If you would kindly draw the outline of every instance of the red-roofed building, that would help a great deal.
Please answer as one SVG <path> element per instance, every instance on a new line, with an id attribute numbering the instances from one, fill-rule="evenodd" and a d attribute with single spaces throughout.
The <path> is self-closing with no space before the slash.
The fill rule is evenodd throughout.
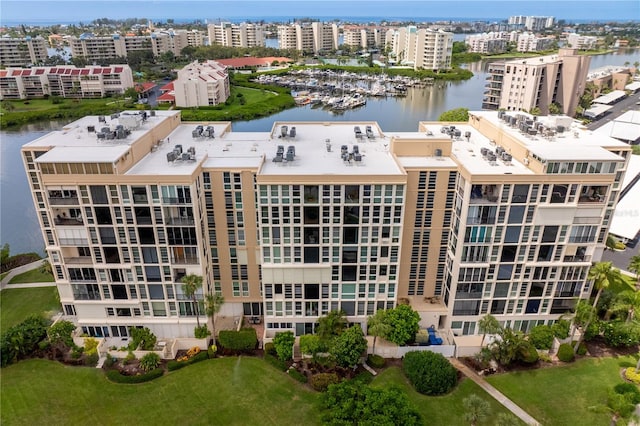
<path id="1" fill-rule="evenodd" d="M 48 95 L 78 98 L 98 98 L 123 93 L 127 89 L 134 86 L 132 71 L 128 65 L 118 66 L 111 68 L 107 68 L 91 66 L 84 68 L 77 68 L 73 66 L 43 67 L 35 67 L 30 69 L 16 68 L 10 68 L 0 73 L 0 100 L 9 99 L 25 99 L 42 98 Z M 144 94 L 154 86 L 143 86 Z"/>
<path id="2" fill-rule="evenodd" d="M 217 62 L 229 68 L 235 69 L 250 68 L 256 67 L 260 68 L 269 67 L 273 66 L 273 63 L 276 62 L 279 64 L 285 64 L 294 62 L 292 59 L 284 57 L 243 57 L 241 58 L 235 58 L 221 59 L 217 60 Z"/>

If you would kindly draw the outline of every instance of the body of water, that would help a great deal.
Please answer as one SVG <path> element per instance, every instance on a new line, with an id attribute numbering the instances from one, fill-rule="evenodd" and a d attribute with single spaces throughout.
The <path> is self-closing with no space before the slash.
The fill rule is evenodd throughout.
<path id="1" fill-rule="evenodd" d="M 459 107 L 465 107 L 471 110 L 480 110 L 486 77 L 487 61 L 481 61 L 467 66 L 475 74 L 470 80 L 459 82 L 438 82 L 432 86 L 424 88 L 409 88 L 406 97 L 369 98 L 365 106 L 338 114 L 319 108 L 315 109 L 307 106 L 290 109 L 271 116 L 250 121 L 233 122 L 233 131 L 270 131 L 274 121 L 377 121 L 384 131 L 417 131 L 419 121 L 436 121 L 442 112 Z M 43 252 L 44 246 L 20 152 L 21 146 L 53 130 L 58 129 L 67 124 L 63 122 L 30 124 L 19 130 L 0 131 L 0 244 L 10 243 L 12 253 L 26 252 L 30 251 Z M 626 62 L 633 63 L 640 60 L 640 50 L 627 50 L 619 53 L 593 56 L 590 69 L 611 65 L 622 66 Z"/>

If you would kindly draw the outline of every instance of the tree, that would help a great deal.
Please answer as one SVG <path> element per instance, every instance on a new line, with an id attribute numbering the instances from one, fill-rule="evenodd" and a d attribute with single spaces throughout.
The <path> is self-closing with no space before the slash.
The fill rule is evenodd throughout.
<path id="1" fill-rule="evenodd" d="M 574 348 L 574 353 L 577 353 L 579 347 L 582 342 L 585 333 L 588 329 L 590 324 L 593 319 L 594 313 L 599 299 L 604 289 L 608 288 L 614 281 L 622 279 L 619 269 L 613 267 L 612 262 L 596 262 L 590 269 L 587 278 L 594 282 L 594 288 L 598 290 L 593 305 L 593 309 L 590 316 L 587 320 L 582 332 Z"/>
<path id="2" fill-rule="evenodd" d="M 293 346 L 295 342 L 295 337 L 292 331 L 288 331 L 286 332 L 280 332 L 275 335 L 273 342 L 278 358 L 282 361 L 287 361 L 292 359 L 293 351 Z"/>
<path id="3" fill-rule="evenodd" d="M 468 122 L 469 116 L 468 114 L 469 110 L 468 108 L 459 108 L 446 111 L 441 114 L 438 119 L 439 121 L 452 122 Z"/>
<path id="4" fill-rule="evenodd" d="M 640 308 L 640 292 L 636 290 L 627 290 L 618 294 L 609 310 L 615 314 L 623 314 L 626 318 L 626 322 L 630 322 L 635 319 L 635 314 Z"/>
<path id="5" fill-rule="evenodd" d="M 342 332 L 339 336 L 335 337 L 331 346 L 330 352 L 335 358 L 338 365 L 351 368 L 355 367 L 358 363 L 363 353 L 367 348 L 367 343 L 360 325 L 356 324 Z"/>
<path id="6" fill-rule="evenodd" d="M 372 388 L 359 381 L 345 381 L 337 384 L 330 385 L 326 393 L 322 395 L 321 403 L 323 409 L 322 420 L 324 424 L 339 425 L 383 425 L 416 426 L 422 424 L 420 415 L 404 392 L 399 388 L 394 386 L 382 389 Z"/>
<path id="7" fill-rule="evenodd" d="M 55 354 L 55 350 L 62 350 L 70 348 L 74 345 L 72 334 L 76 327 L 71 321 L 62 320 L 51 325 L 47 331 L 48 337 Z"/>
<path id="8" fill-rule="evenodd" d="M 372 352 L 375 354 L 375 349 L 376 341 L 377 337 L 385 338 L 389 334 L 391 330 L 391 326 L 385 322 L 386 310 L 379 310 L 373 315 L 368 317 L 367 328 L 368 334 L 374 336 Z"/>
<path id="9" fill-rule="evenodd" d="M 10 256 L 10 247 L 9 243 L 5 243 L 0 250 L 0 264 L 4 265 L 9 258 Z"/>
<path id="10" fill-rule="evenodd" d="M 517 359 L 524 359 L 529 354 L 530 346 L 523 333 L 519 331 L 515 331 L 510 328 L 503 328 L 499 334 L 500 339 L 495 340 L 492 344 L 491 349 L 495 360 L 503 366 L 507 366 Z"/>
<path id="11" fill-rule="evenodd" d="M 196 297 L 196 293 L 202 286 L 203 280 L 202 276 L 194 274 L 188 274 L 181 279 L 183 286 L 184 295 L 188 298 L 191 298 L 193 302 L 196 317 L 197 321 L 197 326 L 200 327 L 199 316 L 199 308 L 198 303 Z"/>
<path id="12" fill-rule="evenodd" d="M 606 248 L 612 250 L 610 251 L 614 251 L 618 242 L 615 237 L 614 237 L 610 234 L 608 234 L 606 240 L 605 244 Z"/>
<path id="13" fill-rule="evenodd" d="M 500 323 L 498 321 L 495 317 L 489 314 L 487 314 L 482 318 L 478 322 L 479 331 L 483 333 L 481 345 L 484 345 L 486 334 L 494 334 L 498 333 L 501 329 Z"/>
<path id="14" fill-rule="evenodd" d="M 508 413 L 499 413 L 496 420 L 495 426 L 517 426 L 521 424 L 518 418 L 513 415 L 514 414 Z"/>
<path id="15" fill-rule="evenodd" d="M 640 289 L 640 255 L 635 255 L 630 258 L 630 261 L 628 266 L 628 270 L 632 272 L 636 275 L 637 282 L 636 283 L 636 287 Z"/>
<path id="16" fill-rule="evenodd" d="M 205 296 L 205 311 L 206 315 L 210 317 L 212 322 L 212 332 L 214 341 L 214 345 L 216 339 L 215 316 L 220 310 L 225 301 L 224 297 L 220 293 L 214 292 L 215 293 L 210 293 Z"/>
<path id="17" fill-rule="evenodd" d="M 562 107 L 560 104 L 556 103 L 551 103 L 548 108 L 550 114 L 555 115 L 561 114 L 562 112 Z"/>
<path id="18" fill-rule="evenodd" d="M 335 311 L 331 311 L 325 316 L 318 319 L 318 326 L 316 332 L 321 339 L 326 341 L 341 334 L 347 325 L 346 315 L 343 310 L 339 310 Z"/>
<path id="19" fill-rule="evenodd" d="M 391 328 L 387 336 L 388 340 L 396 344 L 401 346 L 414 339 L 415 335 L 419 328 L 420 315 L 416 312 L 408 305 L 397 305 L 394 309 L 388 310 L 385 316 L 386 318 L 386 322 Z"/>
<path id="20" fill-rule="evenodd" d="M 490 404 L 485 400 L 475 394 L 471 394 L 466 398 L 464 398 L 462 402 L 465 410 L 464 417 L 465 421 L 467 421 L 473 426 L 477 425 L 479 421 L 480 423 L 487 419 L 490 414 L 491 410 Z"/>

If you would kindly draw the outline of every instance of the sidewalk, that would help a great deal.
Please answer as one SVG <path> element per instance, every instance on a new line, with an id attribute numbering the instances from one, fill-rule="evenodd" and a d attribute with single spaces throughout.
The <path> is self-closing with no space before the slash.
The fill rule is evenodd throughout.
<path id="1" fill-rule="evenodd" d="M 32 283 L 14 284 L 8 285 L 8 284 L 12 277 L 23 273 L 40 267 L 47 259 L 42 259 L 13 269 L 0 281 L 0 291 L 6 288 L 24 288 L 41 287 L 54 286 L 57 284 L 54 282 Z"/>
<path id="2" fill-rule="evenodd" d="M 477 384 L 497 401 L 528 425 L 534 425 L 539 426 L 540 423 L 503 394 L 492 386 L 481 377 L 457 359 L 455 358 L 449 358 L 449 360 L 454 367 L 460 371 L 467 377 Z"/>

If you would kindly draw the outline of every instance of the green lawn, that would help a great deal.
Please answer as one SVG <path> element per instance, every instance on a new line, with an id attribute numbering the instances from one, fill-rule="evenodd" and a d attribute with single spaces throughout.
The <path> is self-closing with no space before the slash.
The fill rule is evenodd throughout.
<path id="1" fill-rule="evenodd" d="M 636 360 L 631 357 L 615 357 L 613 358 L 592 358 L 579 360 L 574 363 L 563 366 L 489 376 L 486 380 L 506 395 L 522 408 L 544 425 L 609 425 L 610 415 L 605 412 L 592 411 L 589 407 L 605 405 L 608 390 L 622 381 L 619 371 L 623 367 L 635 365 Z"/>
<path id="2" fill-rule="evenodd" d="M 80 106 L 85 106 L 89 107 L 94 106 L 103 106 L 114 102 L 114 98 L 82 99 L 77 99 L 79 100 L 59 98 L 55 105 L 50 99 L 13 100 L 11 101 L 4 101 L 13 106 L 12 113 L 31 111 L 39 111 L 53 109 L 61 109 Z"/>
<path id="3" fill-rule="evenodd" d="M 15 276 L 10 279 L 9 284 L 27 283 L 48 282 L 54 282 L 55 280 L 52 274 L 46 272 L 42 272 L 40 268 L 36 268 L 31 270 Z"/>
<path id="4" fill-rule="evenodd" d="M 471 380 L 465 379 L 448 395 L 437 397 L 429 397 L 416 392 L 406 378 L 399 367 L 392 367 L 385 370 L 374 379 L 371 386 L 380 388 L 395 385 L 401 387 L 420 413 L 425 424 L 450 426 L 459 425 L 469 425 L 464 419 L 464 409 L 462 405 L 462 400 L 471 394 L 476 394 L 491 404 L 491 419 L 495 419 L 500 412 L 510 413 L 506 409 Z"/>
<path id="5" fill-rule="evenodd" d="M 1 406 L 0 423 L 8 425 L 31 425 L 45 423 L 49 425 L 91 424 L 100 425 L 124 424 L 141 425 L 319 425 L 318 394 L 308 389 L 258 358 L 248 357 L 229 357 L 204 361 L 172 373 L 152 382 L 136 385 L 115 384 L 108 381 L 100 369 L 80 367 L 68 367 L 51 361 L 39 360 L 23 361 L 1 370 L 0 399 Z"/>
<path id="6" fill-rule="evenodd" d="M 41 287 L 39 288 L 11 289 L 4 289 L 0 294 L 0 326 L 1 330 L 5 330 L 11 326 L 20 323 L 30 315 L 60 310 L 60 304 L 56 287 Z"/>

